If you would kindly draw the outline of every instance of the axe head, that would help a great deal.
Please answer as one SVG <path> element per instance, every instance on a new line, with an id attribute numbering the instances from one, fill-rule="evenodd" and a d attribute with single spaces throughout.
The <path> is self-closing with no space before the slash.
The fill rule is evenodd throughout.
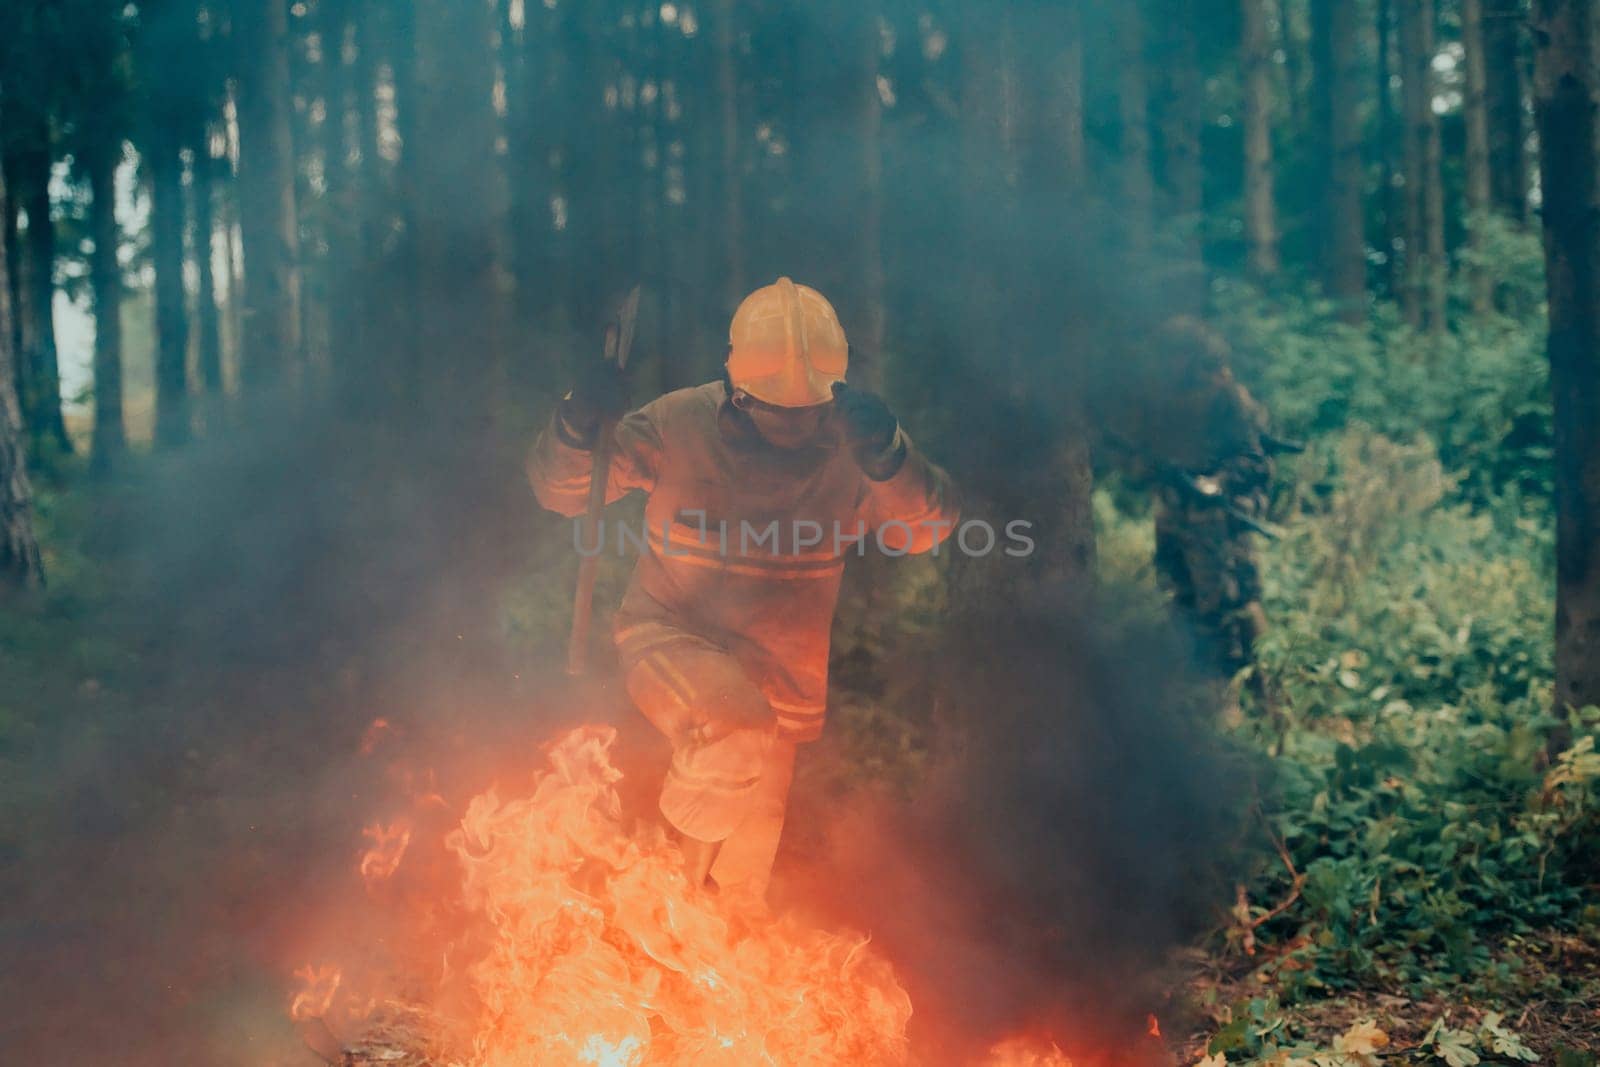
<path id="1" fill-rule="evenodd" d="M 621 304 L 615 322 L 617 340 L 616 341 L 615 357 L 619 368 L 626 368 L 635 334 L 641 291 L 641 287 L 636 284 L 629 292 Z"/>

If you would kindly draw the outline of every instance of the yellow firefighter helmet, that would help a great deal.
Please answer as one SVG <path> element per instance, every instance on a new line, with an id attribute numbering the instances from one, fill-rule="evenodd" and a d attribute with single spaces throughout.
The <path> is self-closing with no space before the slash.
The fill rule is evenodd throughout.
<path id="1" fill-rule="evenodd" d="M 831 401 L 833 383 L 845 380 L 848 358 L 847 340 L 832 305 L 818 291 L 781 276 L 776 283 L 756 290 L 739 305 L 730 327 L 730 349 L 726 367 L 733 386 L 766 403 L 782 407 L 805 407 Z"/>

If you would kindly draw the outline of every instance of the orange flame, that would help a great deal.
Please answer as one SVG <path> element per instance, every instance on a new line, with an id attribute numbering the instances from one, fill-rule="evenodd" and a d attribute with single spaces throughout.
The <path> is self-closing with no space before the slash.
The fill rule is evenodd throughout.
<path id="1" fill-rule="evenodd" d="M 1072 1067 L 1072 1062 L 1050 1038 L 1014 1037 L 995 1045 L 990 1051 L 984 1067 Z"/>
<path id="2" fill-rule="evenodd" d="M 372 754 L 386 734 L 392 729 L 391 724 L 385 717 L 378 717 L 373 719 L 364 732 L 359 747 L 359 754 L 364 756 Z"/>
<path id="3" fill-rule="evenodd" d="M 370 890 L 378 883 L 389 879 L 399 867 L 410 841 L 412 829 L 408 821 L 399 820 L 386 827 L 375 823 L 363 829 L 363 835 L 373 841 L 373 845 L 363 855 L 359 863 L 358 870 Z"/>
<path id="4" fill-rule="evenodd" d="M 492 947 L 470 974 L 490 1022 L 476 1036 L 473 1067 L 503 1067 L 531 1063 L 746 1065 L 756 1063 L 878 1063 L 903 1061 L 910 1001 L 889 968 L 860 941 L 805 929 L 790 921 L 740 913 L 688 886 L 678 851 L 657 829 L 631 835 L 623 830 L 609 750 L 617 735 L 609 727 L 586 727 L 565 736 L 548 752 L 552 770 L 538 780 L 532 796 L 503 802 L 493 790 L 476 798 L 447 844 L 462 863 L 464 903 L 493 923 Z"/>
<path id="5" fill-rule="evenodd" d="M 295 971 L 295 977 L 301 980 L 302 988 L 292 999 L 289 1010 L 290 1018 L 297 1021 L 323 1017 L 328 1011 L 341 984 L 342 972 L 338 967 L 331 965 L 321 965 L 316 967 L 306 966 Z"/>
<path id="6" fill-rule="evenodd" d="M 569 733 L 547 748 L 549 769 L 535 778 L 530 795 L 503 798 L 494 788 L 476 797 L 444 843 L 460 869 L 454 903 L 476 926 L 438 954 L 452 961 L 465 958 L 469 1008 L 435 1006 L 452 1018 L 449 1033 L 465 1033 L 453 1057 L 469 1067 L 520 1067 L 527 1064 L 661 1065 L 892 1064 L 907 1062 L 910 1001 L 890 967 L 862 938 L 830 934 L 692 889 L 682 874 L 682 855 L 658 827 L 625 827 L 610 756 L 616 730 L 593 725 Z M 306 985 L 291 1007 L 297 1018 L 327 1014 L 337 995 L 346 1010 L 358 999 L 331 968 L 296 973 Z M 367 827 L 373 845 L 360 862 L 364 878 L 387 877 L 396 871 L 412 835 L 409 823 Z"/>

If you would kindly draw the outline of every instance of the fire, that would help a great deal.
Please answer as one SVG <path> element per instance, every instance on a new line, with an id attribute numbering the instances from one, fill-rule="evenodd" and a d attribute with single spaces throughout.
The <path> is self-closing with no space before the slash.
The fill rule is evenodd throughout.
<path id="1" fill-rule="evenodd" d="M 301 980 L 303 986 L 291 1002 L 289 1012 L 291 1019 L 300 1021 L 324 1016 L 328 1011 L 341 983 L 342 974 L 339 968 L 331 965 L 322 965 L 315 967 L 305 967 L 295 971 L 295 977 Z"/>
<path id="2" fill-rule="evenodd" d="M 358 866 L 359 872 L 369 888 L 393 875 L 403 858 L 411 837 L 411 828 L 409 822 L 400 819 L 386 827 L 380 824 L 371 824 L 363 830 L 363 835 L 373 841 L 373 845 L 363 855 Z"/>
<path id="3" fill-rule="evenodd" d="M 474 1067 L 579 1064 L 630 1067 L 637 1065 L 896 1064 L 907 1062 L 910 1000 L 889 966 L 864 938 L 832 934 L 691 888 L 682 874 L 680 852 L 658 828 L 629 829 L 623 819 L 610 752 L 617 734 L 609 727 L 590 726 L 567 733 L 547 749 L 548 765 L 527 795 L 504 797 L 494 788 L 476 797 L 443 843 L 460 870 L 452 904 L 471 928 L 438 953 L 467 988 L 466 997 L 439 997 L 440 1037 L 461 1033 L 450 1059 Z M 356 994 L 332 967 L 298 971 L 303 986 L 290 1009 L 296 1019 L 362 1012 Z M 371 846 L 358 865 L 369 885 L 395 874 L 413 840 L 409 823 L 367 827 Z"/>
<path id="4" fill-rule="evenodd" d="M 1006 1040 L 991 1049 L 985 1067 L 1072 1067 L 1072 1062 L 1055 1043 L 1047 1038 L 1016 1037 Z"/>

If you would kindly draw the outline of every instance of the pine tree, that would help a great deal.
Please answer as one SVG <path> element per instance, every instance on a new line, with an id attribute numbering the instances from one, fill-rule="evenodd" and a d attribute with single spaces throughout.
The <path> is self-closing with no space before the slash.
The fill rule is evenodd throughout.
<path id="1" fill-rule="evenodd" d="M 16 378 L 14 362 L 11 291 L 7 248 L 0 242 L 0 593 L 41 585 L 44 577 L 40 553 L 32 526 L 32 496 L 26 469 L 22 414 L 14 385 Z M 0 172 L 0 211 L 9 215 L 10 207 L 4 175 Z M 4 131 L 4 115 L 0 113 L 0 134 Z M 0 91 L 0 108 L 5 96 Z"/>
<path id="2" fill-rule="evenodd" d="M 1600 703 L 1600 65 L 1596 61 L 1600 22 L 1591 0 L 1535 0 L 1535 102 L 1541 149 L 1544 233 L 1549 293 L 1549 362 L 1554 407 L 1557 534 L 1556 673 L 1555 702 L 1558 713 Z"/>
<path id="3" fill-rule="evenodd" d="M 1251 270 L 1259 278 L 1274 276 L 1280 268 L 1279 233 L 1275 195 L 1275 165 L 1272 136 L 1273 91 L 1272 74 L 1273 42 L 1270 27 L 1269 0 L 1241 0 L 1243 32 L 1241 54 L 1244 82 L 1245 170 L 1245 221 Z"/>
<path id="4" fill-rule="evenodd" d="M 1435 10 L 1433 0 L 1398 0 L 1400 19 L 1400 41 L 1405 129 L 1406 272 L 1402 298 L 1410 325 L 1437 333 L 1445 329 L 1446 272 L 1440 126 L 1434 107 Z"/>
<path id="5" fill-rule="evenodd" d="M 238 199 L 244 270 L 241 375 L 247 393 L 299 370 L 302 355 L 300 255 L 290 111 L 287 5 L 280 0 L 242 0 L 233 8 L 239 138 Z"/>
<path id="6" fill-rule="evenodd" d="M 1487 62 L 1484 26 L 1484 0 L 1461 0 L 1461 22 L 1466 71 L 1464 108 L 1466 143 L 1463 165 L 1465 174 L 1465 194 L 1467 221 L 1474 247 L 1482 254 L 1482 225 L 1491 208 L 1491 191 L 1489 127 L 1487 104 Z M 1469 273 L 1473 310 L 1481 315 L 1491 309 L 1493 298 L 1492 277 L 1480 266 Z"/>
<path id="7" fill-rule="evenodd" d="M 1339 303 L 1341 318 L 1357 326 L 1365 319 L 1366 260 L 1363 149 L 1358 85 L 1357 6 L 1337 0 L 1312 0 L 1312 48 L 1316 78 L 1314 114 L 1318 123 L 1313 135 L 1326 146 L 1323 189 L 1325 205 L 1321 244 L 1323 289 Z"/>
<path id="8" fill-rule="evenodd" d="M 1525 27 L 1524 0 L 1482 0 L 1484 9 L 1483 28 L 1486 74 L 1486 101 L 1492 198 L 1497 210 L 1514 221 L 1526 221 L 1528 213 L 1529 162 L 1526 144 L 1528 128 L 1525 103 L 1526 80 L 1522 55 L 1522 42 Z"/>

